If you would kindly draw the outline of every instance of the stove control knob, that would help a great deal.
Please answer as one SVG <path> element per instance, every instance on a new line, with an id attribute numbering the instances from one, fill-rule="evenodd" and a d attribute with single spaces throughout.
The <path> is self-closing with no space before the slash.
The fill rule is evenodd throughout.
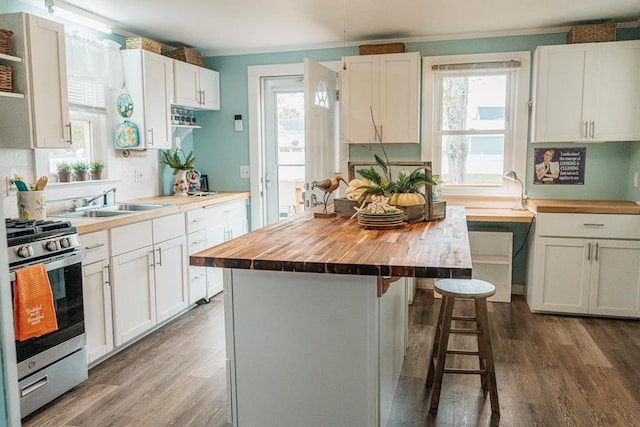
<path id="1" fill-rule="evenodd" d="M 55 240 L 51 240 L 47 242 L 46 242 L 45 246 L 48 251 L 55 251 L 59 249 L 59 247 L 56 241 Z"/>
<path id="2" fill-rule="evenodd" d="M 35 255 L 32 247 L 28 245 L 25 246 L 22 246 L 17 249 L 17 255 L 22 258 L 27 258 Z"/>
<path id="3" fill-rule="evenodd" d="M 69 239 L 67 238 L 63 238 L 59 241 L 61 248 L 67 248 L 71 247 L 71 243 Z"/>

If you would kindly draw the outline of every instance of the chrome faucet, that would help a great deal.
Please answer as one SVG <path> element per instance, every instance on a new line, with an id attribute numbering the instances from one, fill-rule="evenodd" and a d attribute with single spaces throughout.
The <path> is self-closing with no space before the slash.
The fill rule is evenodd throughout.
<path id="1" fill-rule="evenodd" d="M 102 197 L 103 201 L 102 203 L 105 207 L 108 203 L 108 194 L 112 192 L 113 194 L 113 199 L 114 205 L 116 202 L 116 187 L 114 187 L 110 189 L 105 191 L 100 194 L 90 198 L 86 199 L 84 199 L 84 205 L 86 206 L 90 205 L 97 200 Z"/>

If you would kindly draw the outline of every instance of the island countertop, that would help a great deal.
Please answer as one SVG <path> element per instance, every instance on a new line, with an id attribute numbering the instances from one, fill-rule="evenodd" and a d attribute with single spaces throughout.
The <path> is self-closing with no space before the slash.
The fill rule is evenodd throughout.
<path id="1" fill-rule="evenodd" d="M 448 207 L 445 220 L 407 224 L 397 228 L 385 230 L 372 230 L 361 227 L 356 220 L 343 217 L 333 218 L 314 218 L 313 212 L 305 212 L 289 220 L 268 226 L 199 252 L 190 256 L 190 264 L 198 266 L 262 270 L 363 275 L 443 278 L 471 278 L 472 267 L 464 207 Z"/>

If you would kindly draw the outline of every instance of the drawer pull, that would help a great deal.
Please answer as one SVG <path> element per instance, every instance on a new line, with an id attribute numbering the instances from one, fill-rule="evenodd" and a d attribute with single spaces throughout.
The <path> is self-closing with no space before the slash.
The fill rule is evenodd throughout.
<path id="1" fill-rule="evenodd" d="M 97 243 L 97 244 L 89 246 L 85 246 L 84 249 L 85 250 L 92 250 L 97 248 L 102 247 L 106 244 L 103 243 Z"/>
<path id="2" fill-rule="evenodd" d="M 199 239 L 201 240 L 194 241 L 190 244 L 193 246 L 193 245 L 197 245 L 204 242 L 206 240 L 202 239 Z"/>
<path id="3" fill-rule="evenodd" d="M 202 221 L 204 219 L 200 218 L 196 218 L 198 219 L 194 219 L 190 222 L 193 223 L 197 223 Z"/>
<path id="4" fill-rule="evenodd" d="M 31 393 L 48 384 L 48 375 L 45 375 L 45 376 L 30 384 L 20 390 L 20 397 L 24 397 Z"/>
<path id="5" fill-rule="evenodd" d="M 596 228 L 605 227 L 605 224 L 599 223 L 584 223 L 583 226 L 585 227 Z"/>

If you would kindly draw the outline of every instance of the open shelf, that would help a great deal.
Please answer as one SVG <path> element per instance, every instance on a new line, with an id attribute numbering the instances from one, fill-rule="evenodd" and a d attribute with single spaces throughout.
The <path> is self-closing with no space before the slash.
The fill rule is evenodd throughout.
<path id="1" fill-rule="evenodd" d="M 15 98 L 24 98 L 24 94 L 21 93 L 7 92 L 0 91 L 0 97 Z"/>
<path id="2" fill-rule="evenodd" d="M 173 133 L 175 134 L 175 136 L 180 138 L 181 140 L 193 131 L 193 129 L 200 129 L 201 127 L 202 126 L 192 125 L 171 125 Z"/>
<path id="3" fill-rule="evenodd" d="M 18 62 L 18 63 L 22 62 L 22 58 L 10 55 L 2 54 L 0 54 L 0 59 L 9 61 L 14 62 Z"/>

